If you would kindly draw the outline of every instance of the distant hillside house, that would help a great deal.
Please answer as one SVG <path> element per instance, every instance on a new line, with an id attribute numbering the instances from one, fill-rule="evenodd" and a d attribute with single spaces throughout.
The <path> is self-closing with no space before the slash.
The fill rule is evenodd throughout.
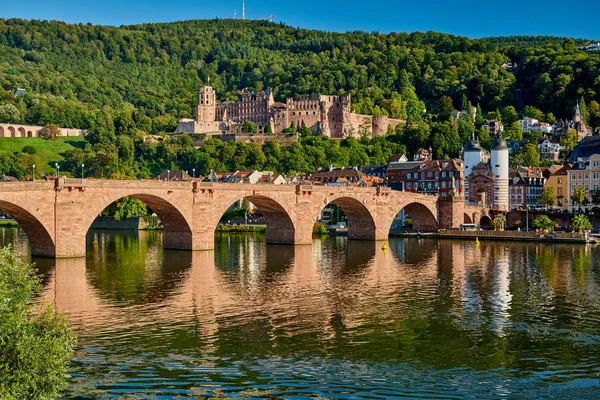
<path id="1" fill-rule="evenodd" d="M 249 121 L 256 124 L 259 133 L 267 131 L 267 126 L 276 135 L 293 126 L 297 129 L 308 128 L 313 134 L 335 138 L 358 137 L 365 135 L 384 136 L 390 127 L 394 128 L 404 121 L 381 116 L 373 116 L 357 114 L 351 111 L 350 95 L 328 96 L 318 94 L 304 95 L 297 99 L 288 98 L 285 103 L 275 103 L 272 90 L 242 90 L 238 101 L 217 103 L 214 89 L 208 85 L 199 88 L 196 119 L 181 119 L 177 128 L 177 133 L 197 133 L 206 134 L 241 133 L 244 122 Z"/>

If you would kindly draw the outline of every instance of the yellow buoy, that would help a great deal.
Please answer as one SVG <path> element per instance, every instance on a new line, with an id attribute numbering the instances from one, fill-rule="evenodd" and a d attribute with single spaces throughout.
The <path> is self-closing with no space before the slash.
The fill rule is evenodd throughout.
<path id="1" fill-rule="evenodd" d="M 478 239 L 478 237 L 476 237 L 475 244 L 477 245 L 481 244 L 480 243 Z"/>
<path id="2" fill-rule="evenodd" d="M 382 251 L 383 249 L 384 251 L 388 249 L 387 245 L 385 242 L 382 247 Z"/>

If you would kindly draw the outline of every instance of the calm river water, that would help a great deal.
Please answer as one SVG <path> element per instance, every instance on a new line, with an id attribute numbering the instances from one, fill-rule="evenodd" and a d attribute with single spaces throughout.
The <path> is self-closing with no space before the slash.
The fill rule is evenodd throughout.
<path id="1" fill-rule="evenodd" d="M 314 241 L 313 246 L 267 246 L 262 236 L 232 235 L 219 237 L 215 252 L 163 252 L 161 232 L 120 233 L 96 232 L 99 243 L 95 246 L 89 238 L 87 259 L 57 260 L 36 259 L 45 285 L 45 296 L 66 312 L 80 341 L 66 398 L 249 398 L 600 398 L 600 248 L 582 246 L 484 242 L 478 247 L 472 242 L 392 239 L 385 254 L 378 244 L 335 238 Z M 0 244 L 11 243 L 27 258 L 27 239 L 19 229 L 0 229 Z"/>

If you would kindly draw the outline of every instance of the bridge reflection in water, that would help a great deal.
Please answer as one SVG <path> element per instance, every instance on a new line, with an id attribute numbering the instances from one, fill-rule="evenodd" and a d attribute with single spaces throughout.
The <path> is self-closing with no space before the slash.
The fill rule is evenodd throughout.
<path id="1" fill-rule="evenodd" d="M 232 392 L 279 379 L 291 383 L 304 365 L 336 387 L 338 374 L 372 386 L 376 377 L 387 376 L 386 389 L 398 396 L 414 381 L 432 398 L 442 392 L 428 392 L 443 382 L 444 389 L 470 386 L 470 393 L 489 394 L 490 387 L 475 383 L 495 381 L 493 390 L 510 392 L 515 384 L 525 393 L 534 393 L 548 383 L 535 380 L 521 381 L 520 373 L 545 372 L 549 365 L 567 375 L 574 369 L 582 377 L 594 377 L 600 362 L 594 355 L 595 340 L 600 340 L 600 328 L 591 322 L 600 318 L 600 305 L 592 293 L 599 293 L 600 273 L 592 267 L 592 257 L 599 257 L 587 247 L 557 246 L 550 248 L 538 244 L 473 243 L 429 240 L 393 239 L 386 253 L 373 242 L 348 241 L 342 238 L 315 240 L 313 246 L 271 246 L 250 236 L 226 236 L 213 252 L 174 252 L 161 249 L 161 232 L 140 232 L 140 237 L 111 233 L 99 233 L 99 245 L 89 244 L 87 258 L 56 260 L 56 268 L 45 266 L 45 296 L 67 312 L 82 345 L 76 366 L 82 376 L 73 378 L 72 396 L 82 382 L 111 390 L 124 387 L 134 393 L 150 370 L 157 394 L 168 395 L 174 377 L 185 390 L 199 385 L 216 390 L 225 386 Z M 327 364 L 335 360 L 349 360 L 360 365 L 358 370 L 337 370 L 344 367 Z M 374 373 L 374 362 L 395 367 Z M 362 382 L 357 371 L 374 375 Z M 312 386 L 307 377 L 298 393 Z M 521 346 L 527 347 L 527 356 L 521 355 Z M 343 386 L 352 393 L 355 385 Z M 334 370 L 320 370 L 326 364 Z M 573 351 L 573 339 L 579 347 Z"/>

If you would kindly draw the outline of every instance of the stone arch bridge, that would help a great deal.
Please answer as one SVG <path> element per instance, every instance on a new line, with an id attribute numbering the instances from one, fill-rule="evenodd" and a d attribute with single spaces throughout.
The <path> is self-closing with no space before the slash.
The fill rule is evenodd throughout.
<path id="1" fill-rule="evenodd" d="M 403 209 L 411 216 L 414 229 L 424 231 L 458 228 L 463 222 L 479 221 L 482 216 L 491 216 L 488 209 L 465 205 L 463 197 L 441 197 L 394 191 L 386 187 L 366 188 L 299 185 L 260 185 L 194 182 L 169 182 L 156 180 L 120 181 L 114 180 L 70 179 L 64 177 L 54 181 L 0 183 L 0 209 L 11 215 L 20 225 L 29 239 L 33 255 L 62 258 L 86 256 L 86 235 L 94 219 L 111 203 L 127 195 L 145 202 L 160 218 L 165 228 L 164 247 L 170 249 L 195 250 L 208 250 L 214 248 L 214 233 L 221 217 L 232 204 L 242 199 L 252 202 L 263 214 L 267 223 L 266 239 L 268 243 L 312 244 L 312 228 L 322 209 L 329 203 L 338 204 L 348 219 L 349 239 L 386 240 L 394 217 Z"/>

